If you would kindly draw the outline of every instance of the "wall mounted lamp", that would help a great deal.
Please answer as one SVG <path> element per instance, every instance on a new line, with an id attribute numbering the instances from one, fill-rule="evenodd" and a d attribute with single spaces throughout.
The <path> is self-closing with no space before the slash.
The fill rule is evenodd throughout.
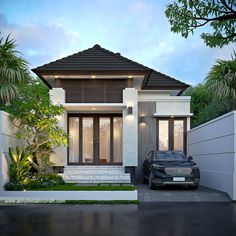
<path id="1" fill-rule="evenodd" d="M 133 107 L 129 106 L 128 108 L 127 106 L 127 115 L 133 115 Z"/>
<path id="2" fill-rule="evenodd" d="M 140 121 L 140 124 L 145 124 L 145 117 L 146 116 L 142 115 L 140 117 L 139 123 Z"/>

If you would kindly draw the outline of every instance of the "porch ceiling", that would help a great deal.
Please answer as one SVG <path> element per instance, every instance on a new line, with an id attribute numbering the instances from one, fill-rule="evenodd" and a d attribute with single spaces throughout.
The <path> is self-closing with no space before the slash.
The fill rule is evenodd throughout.
<path id="1" fill-rule="evenodd" d="M 100 112 L 122 112 L 125 105 L 122 103 L 112 103 L 108 104 L 100 103 L 64 103 L 63 105 L 67 111 L 80 111 L 95 112 L 99 111 Z"/>

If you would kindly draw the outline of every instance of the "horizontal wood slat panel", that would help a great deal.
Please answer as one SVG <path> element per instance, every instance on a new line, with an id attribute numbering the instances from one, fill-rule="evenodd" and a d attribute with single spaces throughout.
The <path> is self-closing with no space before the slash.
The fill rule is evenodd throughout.
<path id="1" fill-rule="evenodd" d="M 92 80 L 86 79 L 62 79 L 62 86 L 65 90 L 66 94 L 66 102 L 69 103 L 107 103 L 105 102 L 112 103 L 121 103 L 122 101 L 123 90 L 128 86 L 128 79 L 90 79 Z"/>

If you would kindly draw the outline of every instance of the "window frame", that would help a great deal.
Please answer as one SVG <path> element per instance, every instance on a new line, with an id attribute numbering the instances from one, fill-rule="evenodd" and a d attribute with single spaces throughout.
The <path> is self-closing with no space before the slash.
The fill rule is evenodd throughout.
<path id="1" fill-rule="evenodd" d="M 183 151 L 185 155 L 187 152 L 187 117 L 159 117 L 157 118 L 156 119 L 156 149 L 159 151 L 159 121 L 162 120 L 167 120 L 168 122 L 169 128 L 168 132 L 169 138 L 169 150 L 173 151 L 174 149 L 174 120 L 183 120 L 184 130 L 183 139 Z M 161 151 L 166 151 L 164 150 L 160 150 Z"/>

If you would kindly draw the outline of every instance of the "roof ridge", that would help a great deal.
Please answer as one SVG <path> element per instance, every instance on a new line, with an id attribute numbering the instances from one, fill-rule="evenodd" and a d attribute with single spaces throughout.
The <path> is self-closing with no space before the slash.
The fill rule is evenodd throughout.
<path id="1" fill-rule="evenodd" d="M 136 62 L 126 57 L 125 57 L 118 52 L 119 53 L 115 53 L 109 50 L 104 48 L 97 44 L 95 45 L 94 44 L 94 48 L 96 46 L 96 49 L 99 49 L 104 51 L 120 59 L 122 59 L 128 62 L 133 63 L 138 66 L 145 69 L 152 70 L 152 69 L 148 67 L 143 65 L 143 64 Z"/>

